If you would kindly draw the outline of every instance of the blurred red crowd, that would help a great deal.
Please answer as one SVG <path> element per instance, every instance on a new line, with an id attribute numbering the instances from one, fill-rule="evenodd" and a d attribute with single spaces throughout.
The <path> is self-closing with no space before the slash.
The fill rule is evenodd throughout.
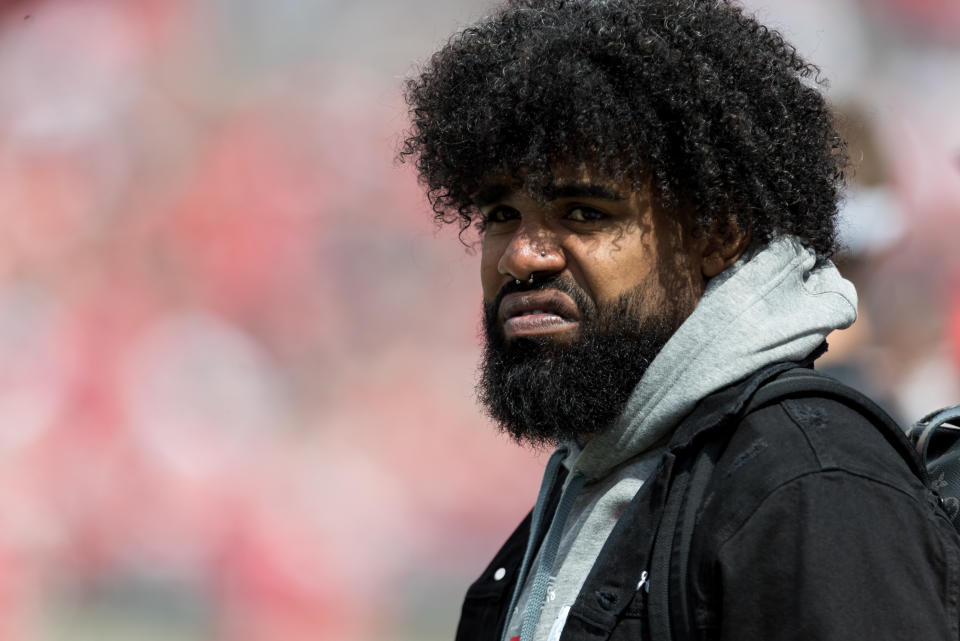
<path id="1" fill-rule="evenodd" d="M 0 29 L 0 75 L 6 88 L 0 102 L 0 426 L 0 622 L 2 639 L 25 639 L 92 603 L 116 619 L 131 615 L 120 594 L 140 591 L 153 595 L 147 606 L 206 639 L 367 639 L 390 620 L 399 578 L 420 555 L 455 564 L 459 547 L 437 536 L 442 530 L 470 541 L 491 528 L 491 509 L 509 522 L 520 509 L 508 493 L 518 478 L 534 482 L 534 461 L 518 453 L 503 456 L 473 412 L 468 395 L 475 341 L 475 297 L 448 268 L 463 252 L 455 240 L 436 241 L 414 179 L 392 165 L 393 141 L 401 124 L 364 105 L 380 99 L 360 71 L 346 87 L 323 64 L 290 69 L 291 84 L 241 96 L 244 87 L 208 86 L 209 74 L 195 72 L 194 56 L 213 55 L 194 39 L 214 28 L 191 2 L 150 1 L 6 4 Z M 479 470 L 487 457 L 498 460 L 480 480 L 459 474 L 466 461 Z M 455 367 L 466 375 L 453 382 L 444 372 Z M 432 285 L 449 288 L 440 306 Z M 463 462 L 448 456 L 463 449 Z"/>
<path id="2" fill-rule="evenodd" d="M 189 631 L 183 637 L 230 641 L 381 638 L 403 614 L 410 577 L 464 577 L 477 570 L 472 564 L 524 513 L 537 480 L 537 456 L 505 444 L 479 417 L 470 392 L 477 353 L 478 299 L 473 258 L 451 233 L 437 238 L 413 174 L 392 161 L 405 122 L 398 87 L 348 62 L 299 60 L 259 73 L 217 53 L 229 7 L 214 10 L 188 0 L 5 3 L 0 12 L 0 340 L 0 639 L 27 639 L 94 604 L 122 619 L 130 594 L 148 594 L 147 606 Z M 880 134 L 898 204 L 911 220 L 910 254 L 930 259 L 919 272 L 936 281 L 936 339 L 951 341 L 954 369 L 960 361 L 960 267 L 949 229 L 960 223 L 960 167 L 942 160 L 958 152 L 960 128 L 945 136 L 941 121 L 895 120 Z M 938 7 L 955 21 L 952 3 L 891 3 L 921 20 Z"/>

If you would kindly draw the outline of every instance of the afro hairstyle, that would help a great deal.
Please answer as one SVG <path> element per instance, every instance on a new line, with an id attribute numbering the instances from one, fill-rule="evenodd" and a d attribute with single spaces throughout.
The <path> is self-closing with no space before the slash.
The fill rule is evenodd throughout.
<path id="1" fill-rule="evenodd" d="M 401 161 L 413 157 L 437 221 L 460 224 L 462 233 L 474 222 L 483 230 L 475 198 L 495 177 L 505 177 L 542 200 L 558 166 L 585 166 L 607 179 L 628 182 L 636 190 L 648 185 L 658 208 L 683 216 L 694 233 L 716 233 L 731 229 L 748 230 L 754 241 L 763 242 L 782 235 L 794 235 L 823 258 L 836 251 L 836 213 L 846 165 L 845 146 L 819 87 L 823 84 L 818 68 L 805 62 L 779 33 L 764 26 L 727 0 L 510 0 L 494 13 L 452 37 L 404 86 L 412 124 L 399 151 Z"/>

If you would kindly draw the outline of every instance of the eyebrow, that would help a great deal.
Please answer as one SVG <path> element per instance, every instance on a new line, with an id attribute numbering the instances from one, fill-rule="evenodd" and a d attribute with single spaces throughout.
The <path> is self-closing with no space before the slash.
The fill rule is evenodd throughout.
<path id="1" fill-rule="evenodd" d="M 476 206 L 481 208 L 503 200 L 510 194 L 515 191 L 514 187 L 504 183 L 497 183 L 495 184 L 486 185 L 478 190 L 477 194 L 474 196 L 473 201 Z"/>
<path id="2" fill-rule="evenodd" d="M 586 198 L 613 201 L 622 201 L 628 198 L 623 194 L 606 185 L 588 182 L 562 182 L 548 185 L 543 190 L 543 195 L 548 200 L 554 200 L 560 198 Z M 483 207 L 503 200 L 516 191 L 516 187 L 503 183 L 498 183 L 482 187 L 473 199 L 476 206 Z"/>
<path id="3" fill-rule="evenodd" d="M 548 185 L 544 190 L 545 195 L 550 201 L 559 198 L 584 198 L 599 199 L 613 201 L 619 201 L 626 200 L 626 196 L 608 186 L 601 184 L 586 182 L 565 182 L 561 183 Z"/>

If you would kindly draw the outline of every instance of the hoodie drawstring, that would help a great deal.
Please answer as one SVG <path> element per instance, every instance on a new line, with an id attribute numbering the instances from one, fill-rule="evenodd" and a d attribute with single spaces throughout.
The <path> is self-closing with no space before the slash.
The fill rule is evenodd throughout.
<path id="1" fill-rule="evenodd" d="M 528 540 L 517 581 L 507 612 L 507 619 L 508 623 L 524 585 L 535 550 L 544 517 L 544 512 L 557 480 L 562 463 L 568 453 L 567 448 L 559 448 L 551 456 L 546 465 L 538 497 L 533 510 Z M 502 641 L 506 641 L 509 627 L 505 625 L 502 636 Z"/>
<path id="2" fill-rule="evenodd" d="M 544 542 L 523 617 L 521 631 L 521 641 L 533 641 L 534 634 L 545 600 L 551 574 L 562 536 L 565 523 L 572 509 L 574 503 L 585 482 L 585 476 L 578 472 L 572 476 L 563 493 Z"/>

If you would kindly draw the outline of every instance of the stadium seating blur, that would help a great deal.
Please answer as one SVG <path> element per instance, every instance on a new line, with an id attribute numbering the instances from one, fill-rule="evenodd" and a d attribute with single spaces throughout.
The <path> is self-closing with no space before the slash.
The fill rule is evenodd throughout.
<path id="1" fill-rule="evenodd" d="M 470 235 L 436 227 L 412 169 L 394 160 L 406 123 L 401 83 L 455 29 L 482 14 L 485 7 L 465 0 L 368 1 L 17 0 L 0 5 L 0 362 L 0 640 L 428 641 L 452 638 L 461 593 L 533 500 L 544 453 L 518 449 L 483 418 L 472 399 L 479 345 L 479 286 Z M 829 363 L 876 391 L 904 421 L 935 405 L 960 400 L 960 110 L 960 12 L 950 0 L 748 2 L 822 68 L 854 151 L 855 170 L 843 214 L 846 251 L 838 260 L 861 292 L 862 322 L 836 339 Z"/>

